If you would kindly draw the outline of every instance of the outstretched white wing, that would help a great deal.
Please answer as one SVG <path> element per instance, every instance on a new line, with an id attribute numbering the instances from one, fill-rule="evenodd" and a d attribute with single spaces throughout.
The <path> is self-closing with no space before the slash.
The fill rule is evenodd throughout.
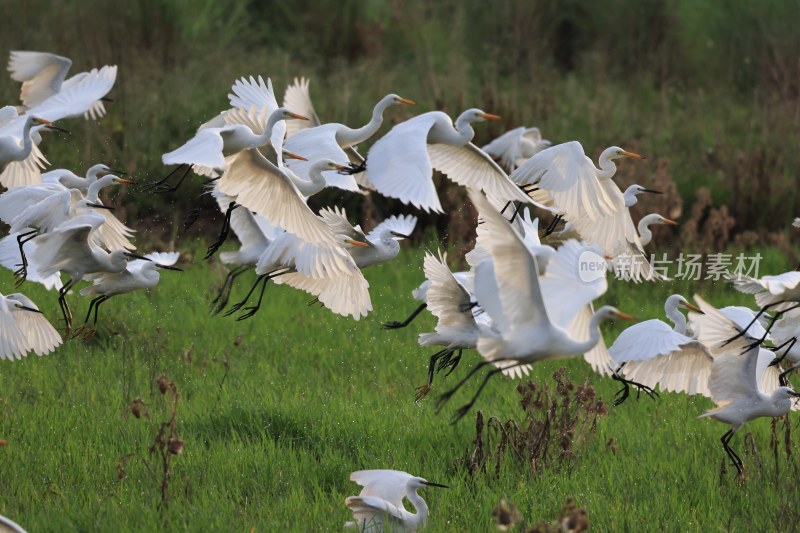
<path id="1" fill-rule="evenodd" d="M 256 81 L 251 75 L 249 79 L 242 78 L 236 81 L 232 88 L 232 93 L 228 95 L 232 107 L 248 110 L 254 107 L 268 119 L 269 115 L 278 109 L 278 104 L 275 97 L 271 80 L 269 77 L 266 84 L 260 75 Z M 280 121 L 274 125 L 271 137 L 272 144 L 278 149 L 286 135 L 286 121 Z M 263 125 L 260 131 L 263 132 Z"/>
<path id="2" fill-rule="evenodd" d="M 11 78 L 22 83 L 20 99 L 25 106 L 30 108 L 39 104 L 59 92 L 72 63 L 68 58 L 48 53 L 27 51 L 11 51 L 8 67 Z"/>
<path id="3" fill-rule="evenodd" d="M 116 79 L 117 66 L 105 66 L 100 69 L 93 69 L 74 82 L 65 85 L 60 92 L 37 105 L 30 108 L 28 114 L 51 121 L 82 115 L 90 111 L 96 102 L 102 98 L 112 89 Z"/>
<path id="4" fill-rule="evenodd" d="M 414 231 L 417 221 L 417 217 L 413 215 L 392 215 L 373 228 L 366 236 L 367 241 L 373 241 L 379 239 L 382 233 L 387 230 L 401 235 L 410 236 Z"/>
<path id="5" fill-rule="evenodd" d="M 292 84 L 288 86 L 284 95 L 283 106 L 293 112 L 302 115 L 309 119 L 308 121 L 288 121 L 286 135 L 287 139 L 302 130 L 319 126 L 321 123 L 311 101 L 309 87 L 310 79 L 302 77 L 300 78 L 295 78 Z"/>
<path id="6" fill-rule="evenodd" d="M 440 332 L 445 329 L 458 328 L 473 329 L 477 327 L 471 311 L 470 302 L 470 296 L 466 289 L 458 282 L 447 265 L 446 256 L 439 252 L 438 258 L 428 251 L 424 259 L 424 273 L 430 283 L 427 293 L 427 302 L 429 311 L 438 318 L 436 330 Z"/>
<path id="7" fill-rule="evenodd" d="M 543 150 L 525 162 L 510 175 L 511 180 L 520 185 L 536 184 L 539 189 L 532 197 L 554 207 L 569 220 L 585 215 L 594 220 L 603 215 L 614 213 L 615 205 L 597 177 L 597 170 L 594 164 L 585 154 L 580 142 L 572 141 Z"/>
<path id="8" fill-rule="evenodd" d="M 40 356 L 49 353 L 62 344 L 61 336 L 42 313 L 34 312 L 28 309 L 38 309 L 35 303 L 19 292 L 7 295 L 14 318 L 27 341 L 26 351 L 30 350 Z M 13 305 L 13 300 L 28 308 L 24 309 Z"/>
<path id="9" fill-rule="evenodd" d="M 550 211 L 556 210 L 536 202 L 519 188 L 506 174 L 490 156 L 471 143 L 460 146 L 453 146 L 446 144 L 431 144 L 427 146 L 430 162 L 433 168 L 441 172 L 453 181 L 463 186 L 481 190 L 495 198 L 506 201 L 515 201 L 534 204 L 543 209 Z"/>
<path id="10" fill-rule="evenodd" d="M 367 155 L 368 182 L 379 192 L 385 196 L 396 198 L 407 204 L 411 204 L 426 211 L 443 212 L 432 178 L 432 168 L 428 154 L 427 141 L 428 135 L 438 119 L 450 121 L 449 117 L 439 112 L 429 112 L 412 118 L 397 125 L 380 139 L 373 144 Z"/>

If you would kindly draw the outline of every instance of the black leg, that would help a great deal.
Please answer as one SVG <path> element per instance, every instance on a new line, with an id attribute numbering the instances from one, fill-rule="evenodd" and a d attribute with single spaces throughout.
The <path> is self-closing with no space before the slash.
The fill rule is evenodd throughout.
<path id="1" fill-rule="evenodd" d="M 770 349 L 776 354 L 776 358 L 770 362 L 769 366 L 775 366 L 782 362 L 795 345 L 797 341 L 797 337 L 793 337 L 788 340 L 780 345 Z M 784 354 L 779 357 L 777 356 L 777 352 L 785 348 Z"/>
<path id="2" fill-rule="evenodd" d="M 513 223 L 518 215 L 520 210 L 522 207 L 522 203 L 520 203 L 515 205 L 515 208 L 511 218 L 508 223 Z"/>
<path id="3" fill-rule="evenodd" d="M 244 308 L 247 312 L 240 316 L 235 319 L 238 321 L 244 320 L 251 317 L 255 315 L 260 308 L 267 285 L 270 278 L 268 277 L 264 277 L 260 294 L 256 305 Z"/>
<path id="4" fill-rule="evenodd" d="M 405 321 L 401 322 L 394 321 L 386 323 L 382 325 L 382 329 L 390 330 L 391 329 L 398 329 L 403 328 L 409 325 L 416 317 L 420 313 L 427 308 L 427 303 L 422 303 Z"/>
<path id="5" fill-rule="evenodd" d="M 512 201 L 508 201 L 505 205 L 501 211 L 500 209 L 500 214 L 504 214 L 505 212 L 508 208 L 513 202 Z"/>
<path id="6" fill-rule="evenodd" d="M 77 282 L 71 279 L 59 289 L 59 295 L 58 299 L 60 308 L 66 325 L 66 333 L 64 339 L 68 338 L 71 330 L 72 320 L 72 313 L 65 298 L 68 292 Z"/>
<path id="7" fill-rule="evenodd" d="M 725 346 L 729 344 L 735 340 L 743 336 L 749 329 L 752 325 L 756 323 L 761 316 L 763 314 L 769 309 L 773 307 L 787 302 L 783 300 L 780 301 L 771 303 L 764 306 L 759 310 L 749 324 L 738 333 L 738 334 L 723 342 L 721 346 Z"/>
<path id="8" fill-rule="evenodd" d="M 559 223 L 562 219 L 562 215 L 556 215 L 552 221 L 548 226 L 545 231 L 544 234 L 545 237 L 548 236 L 554 232 Z"/>
<path id="9" fill-rule="evenodd" d="M 184 218 L 181 224 L 180 236 L 186 235 L 186 233 L 193 225 L 199 218 L 203 208 L 198 207 L 189 211 L 189 212 Z"/>
<path id="10" fill-rule="evenodd" d="M 739 476 L 741 476 L 743 472 L 743 463 L 741 459 L 729 445 L 729 443 L 733 436 L 735 432 L 733 429 L 731 429 L 723 435 L 721 439 L 724 449 L 736 468 Z"/>
<path id="11" fill-rule="evenodd" d="M 415 402 L 420 402 L 429 392 L 431 388 L 434 374 L 436 367 L 436 363 L 440 358 L 445 357 L 452 352 L 446 348 L 433 354 L 430 358 L 428 373 L 428 378 L 426 384 L 416 389 Z"/>
<path id="12" fill-rule="evenodd" d="M 485 360 L 478 363 L 455 387 L 439 396 L 437 399 L 437 412 L 440 410 L 444 403 L 450 399 L 468 380 L 485 366 L 490 364 L 490 362 Z"/>
<path id="13" fill-rule="evenodd" d="M 265 274 L 258 276 L 255 282 L 244 298 L 244 299 L 237 303 L 232 306 L 223 316 L 230 316 L 244 306 L 247 302 L 250 297 L 255 291 L 259 284 L 263 282 L 264 279 L 268 277 L 268 274 Z"/>
<path id="14" fill-rule="evenodd" d="M 172 169 L 165 177 L 157 181 L 149 183 L 144 187 L 143 192 L 153 192 L 160 188 L 163 184 L 167 182 L 173 175 L 186 167 L 191 168 L 189 165 L 181 164 Z"/>
<path id="15" fill-rule="evenodd" d="M 37 236 L 38 232 L 37 230 L 32 230 L 21 233 L 17 236 L 17 239 L 21 260 L 20 268 L 13 272 L 16 278 L 15 286 L 19 286 L 26 280 L 27 272 L 28 261 L 23 249 L 24 244 Z"/>
<path id="16" fill-rule="evenodd" d="M 232 286 L 235 279 L 237 277 L 249 269 L 245 264 L 229 271 L 217 295 L 211 303 L 212 310 L 210 314 L 214 315 L 218 314 L 227 305 L 232 290 Z"/>
<path id="17" fill-rule="evenodd" d="M 456 423 L 467 414 L 474 404 L 489 381 L 493 376 L 506 370 L 524 365 L 525 363 L 518 361 L 513 364 L 505 368 L 496 368 L 487 373 L 483 381 L 470 401 L 455 412 L 452 418 L 452 423 Z"/>
<path id="18" fill-rule="evenodd" d="M 449 371 L 445 375 L 445 377 L 449 376 L 456 368 L 460 361 L 462 354 L 462 349 L 458 349 L 458 353 L 456 357 L 452 357 L 453 351 L 450 352 L 445 359 L 441 360 L 439 364 L 438 373 L 449 367 Z"/>
<path id="19" fill-rule="evenodd" d="M 620 405 L 629 397 L 631 385 L 637 388 L 637 400 L 642 391 L 644 392 L 652 399 L 653 399 L 660 394 L 652 388 L 643 384 L 623 378 L 620 373 L 625 364 L 623 362 L 612 374 L 612 379 L 620 382 L 624 386 L 615 395 L 614 406 Z"/>
<path id="20" fill-rule="evenodd" d="M 229 205 L 225 215 L 224 221 L 217 240 L 208 247 L 205 259 L 209 259 L 224 243 L 228 236 L 230 228 L 230 223 L 232 212 L 240 205 L 232 201 Z"/>

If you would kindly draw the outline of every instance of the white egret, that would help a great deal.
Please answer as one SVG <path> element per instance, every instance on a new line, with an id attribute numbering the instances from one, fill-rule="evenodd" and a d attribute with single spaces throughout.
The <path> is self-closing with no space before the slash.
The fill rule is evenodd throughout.
<path id="1" fill-rule="evenodd" d="M 503 201 L 534 202 L 517 187 L 491 157 L 470 142 L 475 135 L 471 123 L 499 119 L 499 117 L 474 108 L 462 113 L 454 123 L 448 115 L 439 111 L 424 113 L 399 124 L 371 146 L 367 158 L 367 179 L 371 186 L 380 193 L 427 211 L 443 212 L 432 178 L 433 169 L 438 170 L 460 185 L 477 188 Z"/>
<path id="2" fill-rule="evenodd" d="M 102 272 L 98 275 L 92 277 L 93 285 L 81 289 L 80 294 L 87 297 L 93 296 L 83 326 L 76 332 L 76 336 L 80 334 L 86 329 L 93 310 L 94 310 L 94 317 L 92 329 L 87 332 L 86 338 L 91 337 L 96 330 L 99 306 L 111 297 L 139 290 L 150 289 L 156 286 L 161 278 L 158 269 L 179 271 L 183 270 L 173 266 L 178 260 L 181 255 L 177 252 L 155 252 L 144 255 L 142 259 L 134 258 L 128 261 L 125 269 L 119 272 Z"/>
<path id="3" fill-rule="evenodd" d="M 51 122 L 30 114 L 17 117 L 15 108 L 5 107 L 0 110 L 0 184 L 9 189 L 23 185 L 32 184 L 41 182 L 41 170 L 49 163 L 38 147 L 41 137 L 36 130 L 46 126 L 53 126 Z"/>
<path id="4" fill-rule="evenodd" d="M 610 306 L 604 306 L 593 314 L 588 325 L 588 339 L 579 341 L 571 338 L 566 328 L 553 322 L 548 313 L 539 280 L 536 260 L 517 233 L 482 194 L 470 189 L 469 195 L 493 238 L 487 242 L 493 261 L 484 261 L 476 267 L 475 288 L 478 301 L 494 322 L 499 333 L 495 336 L 480 336 L 477 348 L 485 360 L 480 363 L 455 387 L 440 397 L 440 403 L 448 399 L 473 375 L 487 364 L 503 361 L 511 363 L 504 369 L 491 370 L 486 376 L 470 402 L 457 411 L 455 419 L 463 417 L 473 405 L 488 381 L 496 373 L 541 360 L 571 357 L 585 353 L 595 347 L 601 337 L 598 327 L 602 321 L 615 318 L 628 319 L 634 318 Z M 568 317 L 569 295 L 564 295 L 561 299 L 568 306 L 558 310 Z"/>
<path id="5" fill-rule="evenodd" d="M 352 226 L 349 222 L 343 208 L 334 207 L 320 209 L 320 215 L 328 224 L 336 235 L 345 236 L 354 241 L 365 243 L 369 246 L 358 246 L 347 249 L 360 269 L 390 260 L 397 256 L 400 250 L 399 240 L 410 238 L 418 219 L 412 215 L 394 215 L 386 219 L 376 226 L 369 234 L 365 235 L 360 225 Z"/>
<path id="6" fill-rule="evenodd" d="M 740 327 L 698 296 L 694 296 L 704 314 L 703 329 L 711 330 L 718 342 L 711 348 L 724 348 L 728 352 L 715 358 L 708 384 L 712 399 L 719 406 L 699 416 L 708 417 L 729 425 L 730 429 L 722 436 L 721 440 L 724 450 L 738 471 L 740 477 L 743 473 L 743 462 L 729 444 L 736 431 L 746 422 L 761 417 L 779 417 L 787 413 L 792 407 L 793 398 L 800 397 L 791 387 L 779 386 L 768 395 L 759 384 L 759 375 L 763 370 L 763 363 L 758 346 L 750 341 L 757 341 Z M 739 337 L 731 342 L 724 340 Z"/>
<path id="7" fill-rule="evenodd" d="M 26 255 L 27 264 L 25 272 L 26 275 L 25 280 L 31 282 L 42 284 L 47 290 L 56 289 L 60 289 L 62 285 L 60 274 L 57 272 L 49 276 L 44 277 L 39 274 L 39 266 L 33 258 L 33 250 L 37 245 L 35 239 L 26 243 L 26 247 L 28 251 Z M 22 265 L 19 250 L 19 245 L 18 241 L 19 233 L 11 233 L 0 240 L 0 265 L 14 272 L 19 270 Z"/>
<path id="8" fill-rule="evenodd" d="M 60 271 L 70 276 L 70 280 L 63 285 L 59 292 L 59 304 L 66 323 L 67 337 L 71 329 L 72 315 L 65 298 L 70 289 L 79 282 L 88 274 L 107 272 L 120 272 L 127 267 L 127 257 L 142 258 L 123 249 L 107 252 L 93 242 L 92 233 L 106 221 L 100 214 L 83 214 L 66 221 L 50 232 L 36 238 L 37 246 L 32 256 L 39 266 L 39 271 L 42 276 L 50 276 Z"/>
<path id="9" fill-rule="evenodd" d="M 26 51 L 11 51 L 8 69 L 13 80 L 22 82 L 20 98 L 25 107 L 36 110 L 53 110 L 66 104 L 72 109 L 57 118 L 63 118 L 85 114 L 86 118 L 98 119 L 105 114 L 103 100 L 115 83 L 117 66 L 106 66 L 86 72 L 79 73 L 67 79 L 66 76 L 73 62 L 68 58 L 49 53 Z"/>
<path id="10" fill-rule="evenodd" d="M 392 321 L 382 324 L 382 328 L 387 330 L 405 328 L 423 311 L 427 308 L 427 294 L 431 283 L 430 279 L 426 279 L 416 288 L 412 290 L 412 297 L 417 301 L 421 302 L 415 310 L 403 321 Z M 472 290 L 472 273 L 467 271 L 462 272 L 456 272 L 452 273 L 458 283 L 468 289 L 470 293 Z"/>
<path id="11" fill-rule="evenodd" d="M 679 307 L 701 312 L 699 308 L 691 304 L 682 295 L 674 294 L 667 298 L 664 305 L 664 313 L 675 324 L 671 327 L 661 320 L 655 319 L 640 322 L 624 329 L 609 348 L 609 353 L 616 369 L 614 377 L 625 385 L 617 394 L 615 405 L 620 405 L 628 396 L 630 383 L 652 395 L 657 385 L 665 391 L 682 391 L 691 395 L 699 393 L 708 396 L 707 384 L 713 358 L 703 343 L 688 335 L 686 317 L 680 312 Z M 625 380 L 616 375 L 624 370 Z"/>
<path id="12" fill-rule="evenodd" d="M 88 193 L 89 186 L 100 178 L 108 174 L 121 175 L 125 175 L 124 171 L 112 169 L 104 164 L 95 164 L 87 170 L 85 177 L 78 176 L 73 172 L 67 169 L 55 169 L 42 174 L 42 182 L 46 184 L 51 183 L 58 183 L 69 189 L 77 189 L 84 195 Z"/>
<path id="13" fill-rule="evenodd" d="M 0 359 L 7 359 L 12 361 L 24 357 L 31 351 L 41 356 L 51 352 L 63 342 L 61 338 L 33 301 L 18 292 L 4 296 L 0 294 Z"/>
<path id="14" fill-rule="evenodd" d="M 649 189 L 637 184 L 633 184 L 626 189 L 623 194 L 624 202 L 626 207 L 630 208 L 638 203 L 638 195 L 646 193 L 657 194 L 664 194 L 660 191 L 652 189 Z"/>
<path id="15" fill-rule="evenodd" d="M 760 318 L 767 310 L 772 309 L 782 313 L 794 310 L 800 307 L 800 271 L 791 271 L 772 276 L 768 275 L 758 279 L 742 274 L 729 275 L 728 278 L 737 290 L 743 293 L 754 295 L 756 303 L 761 307 L 752 322 Z M 767 326 L 765 334 L 757 343 L 763 342 L 774 324 L 774 320 Z M 737 334 L 731 341 L 736 339 L 742 335 Z"/>
<path id="16" fill-rule="evenodd" d="M 279 108 L 270 114 L 264 133 L 256 134 L 246 126 L 237 124 L 201 129 L 194 137 L 178 148 L 162 156 L 162 162 L 166 165 L 195 165 L 212 169 L 214 173 L 218 175 L 223 173 L 227 167 L 225 158 L 248 149 L 257 148 L 270 142 L 273 127 L 277 122 L 290 118 L 303 120 L 307 119 L 284 108 Z"/>
<path id="17" fill-rule="evenodd" d="M 504 166 L 508 172 L 512 172 L 525 161 L 553 144 L 549 140 L 543 139 L 539 128 L 535 127 L 527 128 L 523 126 L 506 132 L 481 148 L 496 161 Z"/>
<path id="18" fill-rule="evenodd" d="M 355 521 L 346 523 L 345 527 L 356 528 L 360 531 L 394 531 L 411 533 L 423 528 L 426 524 L 428 516 L 428 507 L 423 498 L 419 496 L 418 490 L 427 487 L 449 488 L 445 485 L 430 482 L 421 477 L 417 477 L 401 471 L 391 470 L 364 470 L 351 473 L 350 479 L 363 487 L 359 495 L 346 498 L 344 503 L 352 510 Z M 402 504 L 405 497 L 414 505 L 415 513 L 408 512 Z"/>

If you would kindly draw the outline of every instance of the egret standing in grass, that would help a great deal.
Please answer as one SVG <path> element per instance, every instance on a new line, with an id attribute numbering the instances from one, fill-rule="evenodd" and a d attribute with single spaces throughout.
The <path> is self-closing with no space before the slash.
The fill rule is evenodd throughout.
<path id="1" fill-rule="evenodd" d="M 344 503 L 352 510 L 355 521 L 346 523 L 344 527 L 357 529 L 363 532 L 374 532 L 395 531 L 407 533 L 415 532 L 426 525 L 428 516 L 428 507 L 425 501 L 417 492 L 420 488 L 431 487 L 450 488 L 445 485 L 434 483 L 401 471 L 393 470 L 364 470 L 351 473 L 350 479 L 363 487 L 359 495 L 346 498 Z M 402 504 L 405 497 L 414 505 L 415 513 L 408 512 Z"/>

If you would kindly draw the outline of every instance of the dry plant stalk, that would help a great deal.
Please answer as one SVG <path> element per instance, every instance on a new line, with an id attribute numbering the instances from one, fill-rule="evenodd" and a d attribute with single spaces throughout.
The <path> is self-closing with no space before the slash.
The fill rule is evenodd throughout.
<path id="1" fill-rule="evenodd" d="M 184 443 L 179 437 L 176 426 L 177 407 L 180 395 L 174 382 L 162 374 L 156 381 L 160 393 L 165 396 L 170 395 L 171 399 L 170 417 L 160 424 L 159 431 L 149 449 L 150 454 L 159 453 L 161 460 L 162 469 L 161 488 L 161 502 L 159 506 L 162 510 L 168 506 L 169 496 L 169 486 L 171 475 L 171 466 L 172 456 L 183 453 Z"/>
<path id="2" fill-rule="evenodd" d="M 577 386 L 565 377 L 565 368 L 561 367 L 553 375 L 556 384 L 554 389 L 541 387 L 532 382 L 520 383 L 517 387 L 524 416 L 520 421 L 512 419 L 504 422 L 495 417 L 490 417 L 484 426 L 482 411 L 476 414 L 476 437 L 473 451 L 465 462 L 468 471 L 473 475 L 480 471 L 486 474 L 489 461 L 494 463 L 495 475 L 498 475 L 508 453 L 515 458 L 526 463 L 532 472 L 575 458 L 580 447 L 595 433 L 598 418 L 608 414 L 604 401 L 596 398 L 595 390 L 586 382 Z M 492 445 L 492 436 L 500 439 Z"/>
<path id="3" fill-rule="evenodd" d="M 516 505 L 506 498 L 501 499 L 498 505 L 492 512 L 497 522 L 497 530 L 502 531 L 517 531 L 529 533 L 578 533 L 589 530 L 590 525 L 588 511 L 584 508 L 578 507 L 572 497 L 568 497 L 560 510 L 557 518 L 551 522 L 541 522 L 530 527 L 527 526 Z"/>

